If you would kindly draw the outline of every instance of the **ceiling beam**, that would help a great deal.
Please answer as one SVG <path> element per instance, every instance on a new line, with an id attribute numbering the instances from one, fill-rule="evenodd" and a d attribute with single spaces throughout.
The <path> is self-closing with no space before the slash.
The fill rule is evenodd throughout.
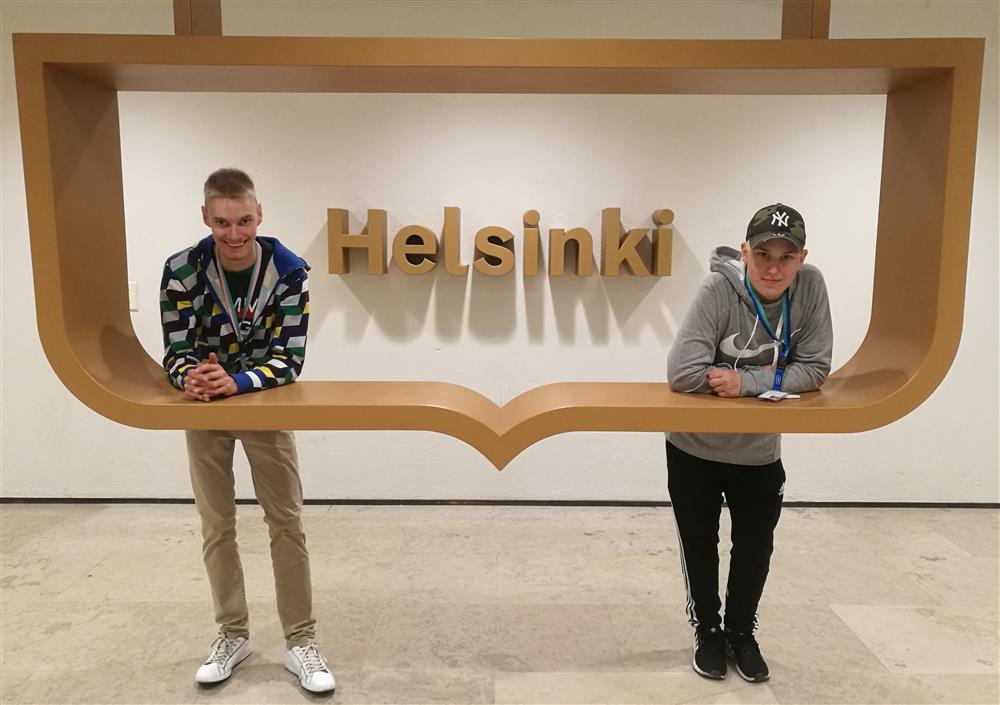
<path id="1" fill-rule="evenodd" d="M 830 0 L 783 0 L 781 39 L 829 39 L 830 5 Z"/>
<path id="2" fill-rule="evenodd" d="M 189 35 L 222 36 L 222 17 L 221 0 L 174 0 L 173 5 L 175 29 L 175 35 Z"/>

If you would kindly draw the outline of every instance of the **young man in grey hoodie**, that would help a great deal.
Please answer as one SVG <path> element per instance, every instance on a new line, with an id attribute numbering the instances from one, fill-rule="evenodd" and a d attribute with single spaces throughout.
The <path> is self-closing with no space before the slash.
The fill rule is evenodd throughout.
<path id="1" fill-rule="evenodd" d="M 714 249 L 709 272 L 684 320 L 668 358 L 668 380 L 673 391 L 712 394 L 725 398 L 765 395 L 764 399 L 819 389 L 831 369 L 832 329 L 826 285 L 818 268 L 804 264 L 806 232 L 801 214 L 780 203 L 760 209 L 751 219 L 739 251 L 725 246 Z M 740 676 L 749 683 L 768 680 L 769 671 L 756 640 L 757 610 L 768 572 L 774 532 L 781 511 L 785 474 L 780 457 L 780 434 L 705 433 L 667 433 L 668 490 L 677 523 L 687 595 L 687 613 L 695 632 L 693 669 L 705 678 L 722 679 L 727 675 L 727 657 L 733 660 Z M 720 618 L 718 535 L 723 495 L 728 505 L 732 523 L 732 547 L 724 619 Z"/>

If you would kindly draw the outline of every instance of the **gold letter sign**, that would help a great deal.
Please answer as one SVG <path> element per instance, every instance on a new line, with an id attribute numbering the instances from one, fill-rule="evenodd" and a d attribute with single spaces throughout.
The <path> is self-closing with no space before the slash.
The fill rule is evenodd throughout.
<path id="1" fill-rule="evenodd" d="M 601 236 L 603 240 L 601 274 L 607 277 L 617 276 L 621 264 L 634 276 L 669 276 L 671 271 L 673 211 L 667 209 L 656 210 L 651 216 L 654 226 L 651 246 L 645 247 L 650 253 L 648 264 L 637 249 L 641 243 L 649 243 L 649 227 L 630 230 L 623 236 L 619 208 L 606 208 L 603 212 Z M 353 249 L 366 251 L 369 274 L 384 274 L 388 272 L 385 254 L 386 228 L 386 211 L 368 209 L 368 221 L 360 235 L 348 234 L 348 211 L 338 208 L 328 209 L 329 268 L 331 274 L 344 274 L 350 272 L 349 251 Z M 425 274 L 435 269 L 440 243 L 432 231 L 423 225 L 406 225 L 395 234 L 392 245 L 393 262 L 402 272 L 413 275 Z M 499 226 L 487 226 L 476 232 L 473 266 L 480 273 L 491 276 L 501 276 L 514 271 L 513 232 Z M 576 244 L 576 273 L 579 277 L 592 275 L 593 237 L 585 228 L 562 229 L 554 228 L 549 231 L 549 275 L 563 276 L 566 245 L 571 242 Z M 449 274 L 465 276 L 469 265 L 460 265 L 460 209 L 446 206 L 444 215 L 443 236 L 446 270 Z M 540 214 L 530 209 L 523 215 L 524 243 L 522 273 L 526 276 L 536 276 L 538 268 Z"/>

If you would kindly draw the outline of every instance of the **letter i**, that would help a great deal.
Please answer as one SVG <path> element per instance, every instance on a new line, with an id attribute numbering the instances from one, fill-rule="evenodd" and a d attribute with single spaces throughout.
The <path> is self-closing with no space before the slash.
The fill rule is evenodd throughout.
<path id="1" fill-rule="evenodd" d="M 657 227 L 654 234 L 653 253 L 653 275 L 658 276 L 670 276 L 672 271 L 672 244 L 674 212 L 669 209 L 661 209 L 654 212 L 651 217 L 653 222 Z"/>
<path id="2" fill-rule="evenodd" d="M 536 210 L 528 210 L 523 215 L 523 234 L 524 238 L 523 251 L 524 262 L 523 271 L 523 276 L 536 276 L 538 271 L 540 240 L 540 233 L 538 227 L 540 220 L 540 213 Z"/>

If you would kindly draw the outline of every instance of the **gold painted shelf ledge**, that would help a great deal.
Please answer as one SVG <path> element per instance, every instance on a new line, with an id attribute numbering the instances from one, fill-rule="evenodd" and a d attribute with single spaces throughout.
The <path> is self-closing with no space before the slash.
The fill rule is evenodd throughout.
<path id="1" fill-rule="evenodd" d="M 901 418 L 927 399 L 944 377 L 957 350 L 962 328 L 983 50 L 982 39 L 710 41 L 218 37 L 14 34 L 14 52 L 38 325 L 44 350 L 58 377 L 77 398 L 104 416 L 129 425 L 150 428 L 246 428 L 345 429 L 417 429 L 447 433 L 472 445 L 500 469 L 533 442 L 567 431 L 652 431 L 851 432 L 874 428 Z M 885 94 L 887 98 L 871 322 L 859 351 L 819 392 L 780 404 L 676 394 L 660 383 L 566 382 L 531 389 L 501 407 L 465 387 L 435 382 L 299 382 L 289 387 L 208 404 L 184 402 L 135 339 L 127 303 L 126 243 L 117 92 L 126 91 L 382 92 L 653 94 Z M 100 251 L 102 268 L 82 266 Z"/>
<path id="2" fill-rule="evenodd" d="M 894 420 L 896 411 L 892 404 L 872 405 L 872 401 L 897 388 L 906 373 L 901 370 L 885 370 L 873 375 L 834 376 L 822 390 L 779 405 L 750 398 L 736 400 L 671 392 L 666 383 L 580 382 L 553 383 L 526 391 L 502 406 L 465 387 L 449 383 L 405 381 L 355 382 L 305 381 L 261 393 L 242 395 L 208 404 L 186 400 L 164 380 L 154 362 L 145 381 L 123 379 L 120 374 L 99 383 L 106 393 L 87 402 L 108 418 L 148 428 L 218 428 L 326 430 L 417 430 L 442 432 L 470 444 L 500 469 L 533 443 L 556 434 L 573 431 L 698 431 L 723 429 L 750 432 L 816 432 L 818 424 L 829 424 L 836 431 L 860 431 Z"/>

